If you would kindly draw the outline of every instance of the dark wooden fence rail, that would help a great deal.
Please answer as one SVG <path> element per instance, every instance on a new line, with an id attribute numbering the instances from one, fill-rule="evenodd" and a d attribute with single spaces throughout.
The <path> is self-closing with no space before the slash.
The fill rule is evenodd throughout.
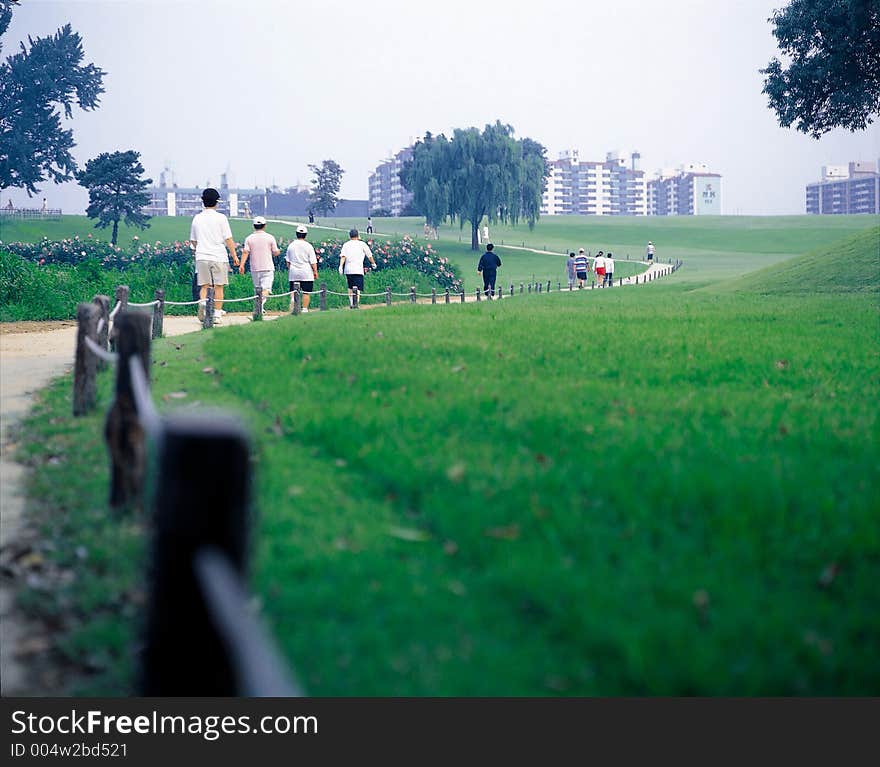
<path id="1" fill-rule="evenodd" d="M 158 415 L 150 395 L 149 376 L 153 319 L 150 312 L 120 308 L 114 323 L 117 352 L 115 397 L 104 425 L 111 465 L 110 505 L 115 509 L 138 507 L 145 501 L 150 509 L 151 537 L 147 576 L 148 596 L 138 668 L 137 693 L 146 696 L 220 696 L 287 697 L 303 695 L 272 639 L 250 607 L 253 600 L 246 587 L 252 521 L 250 439 L 240 420 L 225 412 Z M 101 350 L 95 339 L 100 308 L 96 303 L 80 304 L 80 333 L 89 334 L 95 349 L 85 342 L 77 344 L 76 364 L 94 364 Z M 217 472 L 218 462 L 235 469 Z"/>

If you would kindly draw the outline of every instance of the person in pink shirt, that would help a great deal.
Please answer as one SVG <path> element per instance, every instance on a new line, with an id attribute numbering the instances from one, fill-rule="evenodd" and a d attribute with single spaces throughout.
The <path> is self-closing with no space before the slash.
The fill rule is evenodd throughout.
<path id="1" fill-rule="evenodd" d="M 245 239 L 239 273 L 244 274 L 246 262 L 251 259 L 251 274 L 254 286 L 255 292 L 259 292 L 262 297 L 263 307 L 267 296 L 271 293 L 274 277 L 274 267 L 273 256 L 277 257 L 280 253 L 276 239 L 265 230 L 266 220 L 263 216 L 258 216 L 253 219 L 254 232 Z"/>

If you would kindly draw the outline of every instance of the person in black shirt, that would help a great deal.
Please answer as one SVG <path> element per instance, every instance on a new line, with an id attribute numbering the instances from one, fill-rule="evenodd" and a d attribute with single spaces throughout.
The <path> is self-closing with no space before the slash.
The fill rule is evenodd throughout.
<path id="1" fill-rule="evenodd" d="M 477 273 L 482 273 L 484 284 L 484 293 L 487 297 L 495 295 L 495 288 L 497 268 L 501 266 L 501 260 L 494 252 L 494 245 L 490 242 L 486 247 L 486 251 L 481 257 L 477 269 Z"/>

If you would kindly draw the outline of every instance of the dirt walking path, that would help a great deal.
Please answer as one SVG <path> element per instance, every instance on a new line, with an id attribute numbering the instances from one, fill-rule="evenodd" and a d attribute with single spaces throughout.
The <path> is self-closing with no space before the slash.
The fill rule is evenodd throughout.
<path id="1" fill-rule="evenodd" d="M 23 513 L 25 505 L 23 492 L 25 467 L 15 462 L 15 426 L 29 411 L 35 392 L 72 368 L 76 335 L 76 322 L 21 322 L 0 324 L 0 693 L 3 697 L 39 694 L 45 689 L 45 682 L 28 677 L 29 657 L 47 649 L 48 645 L 40 635 L 39 627 L 31 625 L 16 607 L 18 560 L 29 555 L 30 550 L 25 540 Z M 198 318 L 194 317 L 165 317 L 164 329 L 167 336 L 199 331 Z M 245 315 L 225 315 L 226 324 L 242 324 L 251 320 Z"/>

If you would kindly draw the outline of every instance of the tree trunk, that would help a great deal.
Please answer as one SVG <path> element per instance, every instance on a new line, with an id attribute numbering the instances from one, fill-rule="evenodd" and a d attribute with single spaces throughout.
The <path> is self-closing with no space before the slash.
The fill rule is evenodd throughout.
<path id="1" fill-rule="evenodd" d="M 118 219 L 114 221 L 111 242 L 112 245 L 115 246 L 117 242 L 118 228 Z"/>
<path id="2" fill-rule="evenodd" d="M 472 237 L 471 242 L 471 248 L 474 252 L 479 250 L 478 229 L 478 224 L 474 223 L 471 223 L 471 233 Z"/>

